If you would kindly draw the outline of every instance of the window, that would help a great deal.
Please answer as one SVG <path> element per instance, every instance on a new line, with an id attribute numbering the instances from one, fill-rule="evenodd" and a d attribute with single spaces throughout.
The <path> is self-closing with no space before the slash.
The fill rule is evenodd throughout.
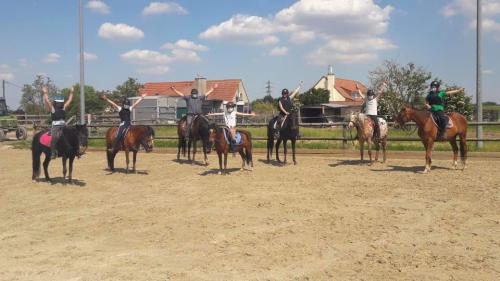
<path id="1" fill-rule="evenodd" d="M 354 92 L 351 92 L 351 97 L 354 99 L 359 99 L 361 98 L 360 94 L 356 91 L 352 91 Z"/>

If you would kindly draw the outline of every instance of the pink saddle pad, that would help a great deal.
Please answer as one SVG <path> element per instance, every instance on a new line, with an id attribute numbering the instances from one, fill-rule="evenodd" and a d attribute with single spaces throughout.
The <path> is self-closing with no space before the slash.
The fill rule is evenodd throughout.
<path id="1" fill-rule="evenodd" d="M 40 137 L 40 143 L 43 145 L 47 147 L 50 147 L 52 138 L 50 134 L 49 136 L 49 132 L 47 132 L 43 134 Z"/>

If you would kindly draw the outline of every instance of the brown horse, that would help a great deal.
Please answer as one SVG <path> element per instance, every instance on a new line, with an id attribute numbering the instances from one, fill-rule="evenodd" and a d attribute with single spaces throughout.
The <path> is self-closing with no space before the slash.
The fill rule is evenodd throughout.
<path id="1" fill-rule="evenodd" d="M 230 146 L 227 139 L 229 138 L 227 127 L 218 127 L 210 131 L 210 142 L 215 144 L 215 149 L 218 155 L 220 169 L 218 174 L 226 173 L 227 165 L 227 157 L 230 150 Z M 242 130 L 236 131 L 240 134 L 241 138 L 240 144 L 234 145 L 235 152 L 237 152 L 240 154 L 242 161 L 242 165 L 241 169 L 242 171 L 248 166 L 249 171 L 253 167 L 252 150 L 252 143 L 251 136 L 250 132 Z M 222 162 L 222 155 L 224 155 L 224 167 L 223 169 Z"/>
<path id="2" fill-rule="evenodd" d="M 356 113 L 352 112 L 350 118 L 348 126 L 350 128 L 356 127 L 357 132 L 357 136 L 360 146 L 360 150 L 361 160 L 363 160 L 364 152 L 364 144 L 366 141 L 368 148 L 368 152 L 370 160 L 369 165 L 372 165 L 372 153 L 371 149 L 372 143 L 375 145 L 376 151 L 375 157 L 375 161 L 378 161 L 380 147 L 382 147 L 383 159 L 384 164 L 386 160 L 386 151 L 388 131 L 387 122 L 382 118 L 378 118 L 379 120 L 380 137 L 378 141 L 373 141 L 374 126 L 373 121 L 366 115 L 362 113 Z"/>
<path id="3" fill-rule="evenodd" d="M 432 160 L 431 159 L 433 147 L 437 137 L 438 129 L 437 125 L 432 121 L 431 112 L 419 110 L 409 107 L 404 107 L 396 118 L 395 123 L 396 126 L 404 125 L 406 122 L 413 121 L 418 125 L 418 134 L 426 150 L 426 164 L 423 173 L 430 173 Z M 461 114 L 453 112 L 448 114 L 448 116 L 453 123 L 452 127 L 446 129 L 445 136 L 445 140 L 449 141 L 452 147 L 454 155 L 453 162 L 453 167 L 457 169 L 457 163 L 458 149 L 456 137 L 458 136 L 460 140 L 460 154 L 464 170 L 466 166 L 467 154 L 467 141 L 466 137 L 467 133 L 467 126 L 468 126 L 466 118 Z"/>
<path id="4" fill-rule="evenodd" d="M 107 156 L 108 164 L 108 168 L 112 171 L 114 171 L 114 160 L 116 155 L 120 150 L 125 151 L 126 159 L 126 173 L 130 172 L 129 171 L 129 152 L 132 151 L 133 153 L 133 167 L 132 171 L 135 172 L 136 166 L 136 157 L 140 147 L 142 145 L 147 152 L 151 152 L 153 148 L 154 136 L 154 130 L 150 126 L 136 125 L 130 127 L 124 137 L 123 141 L 120 146 L 119 150 L 109 151 L 113 146 L 113 142 L 116 136 L 118 129 L 117 127 L 109 128 L 106 134 Z"/>
<path id="5" fill-rule="evenodd" d="M 182 157 L 186 157 L 187 140 L 186 136 L 187 124 L 187 116 L 183 116 L 178 122 L 177 126 L 178 144 L 178 148 L 177 157 L 178 161 L 180 158 L 181 152 L 182 150 Z"/>

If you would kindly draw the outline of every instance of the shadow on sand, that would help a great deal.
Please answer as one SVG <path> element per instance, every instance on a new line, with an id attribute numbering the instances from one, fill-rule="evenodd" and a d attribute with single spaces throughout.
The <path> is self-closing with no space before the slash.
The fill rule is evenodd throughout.
<path id="1" fill-rule="evenodd" d="M 208 166 L 203 163 L 204 162 L 198 161 L 194 161 L 194 162 L 190 160 L 184 159 L 173 159 L 172 161 L 176 163 L 182 164 L 182 165 L 186 164 L 191 165 L 204 166 Z"/>
<path id="2" fill-rule="evenodd" d="M 115 168 L 115 170 L 113 171 L 108 170 L 107 168 L 103 170 L 109 173 L 106 174 L 109 175 L 116 173 L 127 174 L 125 168 Z M 147 170 L 136 170 L 134 173 L 130 168 L 128 174 L 132 174 L 147 175 L 149 174 Z"/>
<path id="3" fill-rule="evenodd" d="M 264 164 L 269 165 L 275 166 L 278 167 L 282 167 L 286 165 L 282 162 L 278 162 L 277 160 L 270 160 L 268 163 L 267 159 L 258 159 L 258 161 Z M 289 164 L 288 162 L 287 164 Z"/>
<path id="4" fill-rule="evenodd" d="M 218 168 L 216 169 L 211 169 L 203 172 L 199 174 L 200 176 L 217 175 L 218 175 L 219 170 Z M 228 168 L 230 169 L 226 169 L 225 173 L 222 175 L 229 175 L 236 172 L 240 171 L 240 168 Z"/>
<path id="5" fill-rule="evenodd" d="M 424 170 L 424 166 L 423 165 L 417 166 L 400 166 L 390 165 L 392 166 L 387 166 L 387 169 L 371 169 L 372 171 L 379 172 L 407 172 L 420 173 Z M 436 170 L 455 170 L 448 167 L 432 166 L 431 171 Z"/>
<path id="6" fill-rule="evenodd" d="M 37 183 L 50 183 L 51 185 L 55 185 L 59 184 L 64 185 L 70 185 L 75 186 L 82 187 L 86 186 L 86 183 L 83 181 L 76 179 L 72 179 L 72 181 L 70 182 L 62 177 L 55 177 L 50 179 L 52 180 L 49 182 L 45 181 L 47 180 L 41 178 L 36 180 Z"/>

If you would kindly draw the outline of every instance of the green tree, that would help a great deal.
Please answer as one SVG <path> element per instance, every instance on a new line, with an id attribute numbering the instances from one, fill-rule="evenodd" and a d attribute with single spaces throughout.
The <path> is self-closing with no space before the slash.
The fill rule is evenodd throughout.
<path id="1" fill-rule="evenodd" d="M 112 99 L 122 101 L 124 98 L 135 97 L 139 95 L 139 91 L 143 86 L 143 85 L 139 83 L 137 79 L 129 77 L 127 80 L 120 85 L 118 85 L 111 96 Z"/>
<path id="2" fill-rule="evenodd" d="M 96 91 L 93 86 L 85 85 L 85 109 L 86 113 L 95 114 L 102 113 L 107 104 L 104 101 L 100 100 L 100 96 L 103 92 Z M 75 116 L 79 116 L 80 108 L 80 88 L 79 84 L 74 84 L 74 97 L 72 102 L 67 110 L 67 117 Z M 62 90 L 62 95 L 67 99 L 69 95 L 70 89 L 66 88 Z"/>
<path id="3" fill-rule="evenodd" d="M 43 102 L 41 91 L 43 85 L 47 85 L 49 90 L 49 97 L 52 97 L 58 93 L 58 89 L 51 79 L 47 77 L 46 80 L 42 75 L 37 75 L 35 79 L 31 84 L 27 84 L 23 85 L 22 91 L 22 95 L 20 103 L 20 107 L 28 114 L 38 114 L 47 113 Z"/>
<path id="4" fill-rule="evenodd" d="M 431 73 L 411 62 L 406 65 L 399 65 L 396 61 L 386 60 L 383 64 L 371 72 L 369 76 L 371 83 L 371 87 L 377 91 L 385 81 L 387 87 L 379 102 L 379 114 L 384 115 L 396 115 L 401 108 L 405 105 L 422 106 L 429 82 L 432 77 Z"/>
<path id="5" fill-rule="evenodd" d="M 316 105 L 320 104 L 327 103 L 329 102 L 330 94 L 329 90 L 325 89 L 310 89 L 310 90 L 306 92 L 299 95 L 299 100 L 302 105 Z"/>

